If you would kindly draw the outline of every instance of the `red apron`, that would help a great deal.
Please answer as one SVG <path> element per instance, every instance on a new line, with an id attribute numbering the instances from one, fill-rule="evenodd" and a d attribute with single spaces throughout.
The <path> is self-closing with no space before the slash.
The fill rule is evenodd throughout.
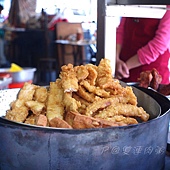
<path id="1" fill-rule="evenodd" d="M 125 32 L 124 37 L 121 54 L 120 53 L 120 58 L 124 61 L 126 61 L 131 57 L 136 54 L 138 49 L 146 45 L 149 40 L 153 39 L 154 36 L 159 24 L 160 19 L 140 18 L 127 18 L 125 22 Z M 159 58 L 154 62 L 148 65 L 147 64 L 130 70 L 130 77 L 126 79 L 121 80 L 127 82 L 137 82 L 137 80 L 140 76 L 140 73 L 143 71 L 151 70 L 155 67 L 160 74 L 161 74 L 162 78 L 162 84 L 166 84 L 170 83 L 169 80 L 169 72 L 168 63 L 170 55 L 169 51 L 167 50 L 163 55 L 159 56 Z"/>

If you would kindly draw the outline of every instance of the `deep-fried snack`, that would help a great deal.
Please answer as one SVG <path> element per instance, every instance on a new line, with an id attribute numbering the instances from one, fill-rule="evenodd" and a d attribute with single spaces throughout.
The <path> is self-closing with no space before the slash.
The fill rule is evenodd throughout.
<path id="1" fill-rule="evenodd" d="M 80 101 L 75 100 L 72 96 L 72 93 L 64 93 L 64 96 L 63 103 L 65 107 L 66 113 L 68 111 L 72 111 L 77 112 L 78 109 L 81 105 Z"/>
<path id="2" fill-rule="evenodd" d="M 158 90 L 158 88 L 162 80 L 162 77 L 159 73 L 154 67 L 151 72 L 153 77 L 150 83 L 150 87 L 151 87 L 156 90 Z"/>
<path id="3" fill-rule="evenodd" d="M 67 128 L 72 129 L 72 126 L 71 126 L 64 120 L 56 117 L 54 118 L 49 122 L 49 126 L 51 127 L 62 128 Z"/>
<path id="4" fill-rule="evenodd" d="M 97 73 L 98 75 L 96 81 L 97 86 L 98 86 L 104 89 L 109 87 L 112 86 L 113 82 L 112 71 L 110 63 L 110 60 L 106 59 L 101 59 L 101 60 L 97 68 Z"/>
<path id="5" fill-rule="evenodd" d="M 119 126 L 119 123 L 118 123 L 111 121 L 100 119 L 96 119 L 92 117 L 87 116 L 79 114 L 75 112 L 67 112 L 65 120 L 75 129 L 79 129 L 94 128 L 110 127 L 113 126 Z"/>
<path id="6" fill-rule="evenodd" d="M 86 66 L 82 65 L 80 66 L 75 66 L 74 69 L 76 73 L 78 81 L 79 81 L 83 80 L 87 78 L 89 74 L 89 71 L 88 71 Z"/>
<path id="7" fill-rule="evenodd" d="M 42 126 L 46 127 L 47 125 L 47 117 L 44 115 L 41 114 L 37 116 L 35 120 L 35 124 L 38 126 Z"/>
<path id="8" fill-rule="evenodd" d="M 28 107 L 30 111 L 31 110 L 33 114 L 38 115 L 40 114 L 45 107 L 45 104 L 37 101 L 26 101 L 25 104 L 27 107 L 27 109 Z"/>
<path id="9" fill-rule="evenodd" d="M 130 117 L 126 117 L 122 115 L 116 115 L 113 117 L 109 117 L 105 119 L 108 120 L 116 122 L 122 123 L 122 125 L 139 124 L 138 123 L 138 121 L 134 118 Z"/>
<path id="10" fill-rule="evenodd" d="M 49 121 L 54 118 L 57 117 L 61 119 L 63 119 L 64 113 L 64 106 L 62 102 L 63 100 L 64 93 L 62 88 L 61 81 L 60 79 L 57 79 L 56 82 L 50 82 L 50 89 L 48 93 L 48 97 L 46 105 L 47 111 L 46 115 L 48 119 L 48 121 Z"/>
<path id="11" fill-rule="evenodd" d="M 95 117 L 97 117 L 105 119 L 109 117 L 113 117 L 118 115 L 122 115 L 128 117 L 137 117 L 141 119 L 143 121 L 147 121 L 149 118 L 149 114 L 146 113 L 142 107 L 137 107 L 133 105 L 129 104 L 116 103 L 114 106 L 113 104 L 104 109 L 94 116 Z"/>
<path id="12" fill-rule="evenodd" d="M 11 110 L 16 109 L 14 108 L 19 108 L 25 105 L 25 100 L 21 99 L 18 99 L 10 103 Z"/>
<path id="13" fill-rule="evenodd" d="M 137 104 L 137 98 L 135 94 L 133 92 L 132 87 L 128 86 L 124 87 L 126 88 L 122 88 L 120 93 L 117 94 L 119 95 L 114 95 L 114 96 L 119 98 L 120 103 L 124 103 L 131 104 L 136 106 Z M 122 99 L 121 97 L 122 95 Z"/>
<path id="14" fill-rule="evenodd" d="M 11 103 L 11 107 L 10 110 L 8 110 L 5 117 L 10 120 L 16 121 L 19 122 L 24 122 L 26 119 L 29 113 L 28 109 L 25 105 L 25 102 L 28 101 L 32 100 L 36 89 L 38 88 L 38 86 L 30 84 L 31 83 L 26 82 L 23 87 L 19 92 L 18 94 L 18 98 L 16 99 L 17 100 Z"/>
<path id="15" fill-rule="evenodd" d="M 8 110 L 5 117 L 6 119 L 22 123 L 25 121 L 29 113 L 27 107 L 25 106 L 24 106 L 10 110 Z"/>
<path id="16" fill-rule="evenodd" d="M 142 87 L 146 88 L 150 87 L 154 89 L 154 90 L 158 90 L 160 84 L 162 80 L 162 77 L 159 73 L 154 67 L 152 70 L 144 71 L 140 73 L 140 77 L 138 78 L 139 86 Z"/>
<path id="17" fill-rule="evenodd" d="M 101 97 L 108 98 L 110 95 L 110 93 L 106 91 L 105 90 L 100 88 L 101 87 L 98 87 L 91 85 L 90 84 L 88 81 L 83 80 L 80 84 L 80 85 L 84 86 L 86 90 L 87 90 L 91 93 L 93 93 Z"/>
<path id="18" fill-rule="evenodd" d="M 24 84 L 23 88 L 19 91 L 18 98 L 19 99 L 26 101 L 32 100 L 33 98 L 33 94 L 34 96 L 35 91 L 38 87 L 38 86 L 31 84 L 27 82 L 25 83 Z"/>
<path id="19" fill-rule="evenodd" d="M 138 78 L 139 86 L 141 87 L 148 88 L 150 86 L 150 82 L 151 82 L 153 77 L 151 71 L 144 71 L 146 72 L 141 72 L 140 74 L 140 78 Z"/>
<path id="20" fill-rule="evenodd" d="M 95 85 L 96 84 L 97 74 L 98 76 L 97 71 L 97 66 L 95 66 L 91 64 L 87 64 L 86 67 L 88 71 L 89 75 L 88 74 L 87 81 L 88 81 L 90 85 Z"/>
<path id="21" fill-rule="evenodd" d="M 35 122 L 37 115 L 32 114 L 28 117 L 27 117 L 25 121 L 23 122 L 27 124 L 35 125 Z"/>
<path id="22" fill-rule="evenodd" d="M 75 72 L 72 64 L 67 64 L 69 65 L 65 65 L 61 67 L 62 72 L 61 70 L 59 77 L 60 76 L 62 83 L 62 87 L 64 90 L 64 92 L 73 92 L 78 90 L 78 81 L 77 77 L 76 72 Z"/>
<path id="23" fill-rule="evenodd" d="M 101 128 L 115 126 L 123 126 L 131 124 L 137 124 L 138 120 L 145 121 L 149 120 L 149 114 L 145 112 L 143 108 L 137 106 L 137 98 L 133 92 L 132 87 L 123 87 L 118 80 L 113 78 L 109 59 L 102 59 L 99 64 L 99 66 L 88 64 L 74 67 L 70 64 L 62 66 L 59 78 L 54 82 L 50 82 L 49 88 L 37 86 L 30 83 L 25 83 L 23 88 L 20 91 L 17 99 L 10 104 L 11 108 L 7 111 L 6 118 L 12 120 L 40 126 L 46 126 L 58 128 L 72 128 L 76 129 L 93 128 Z M 159 77 L 156 73 L 154 77 Z"/>
<path id="24" fill-rule="evenodd" d="M 90 106 L 90 103 L 76 94 L 77 93 L 72 93 L 72 96 L 73 98 L 81 103 L 81 105 L 85 105 L 87 107 L 89 104 Z"/>
<path id="25" fill-rule="evenodd" d="M 38 87 L 35 91 L 34 96 L 34 100 L 42 103 L 45 103 L 47 99 L 47 88 L 43 87 Z"/>
<path id="26" fill-rule="evenodd" d="M 84 87 L 80 85 L 78 90 L 76 94 L 77 94 L 81 97 L 87 101 L 93 103 L 91 102 L 95 101 L 95 97 L 94 93 L 90 93 L 87 91 L 86 91 Z"/>
<path id="27" fill-rule="evenodd" d="M 86 108 L 86 115 L 89 116 L 94 116 L 98 110 L 104 109 L 105 108 L 111 105 L 113 101 L 112 98 L 108 98 L 104 99 L 101 99 L 97 101 L 95 101 Z M 117 99 L 115 99 L 115 103 L 117 103 L 120 101 Z"/>
<path id="28" fill-rule="evenodd" d="M 63 119 L 64 113 L 65 112 L 63 104 L 62 103 L 59 105 L 60 104 L 48 105 L 47 110 L 46 117 L 47 115 L 48 121 L 49 121 L 54 118 L 57 117 L 61 119 Z"/>

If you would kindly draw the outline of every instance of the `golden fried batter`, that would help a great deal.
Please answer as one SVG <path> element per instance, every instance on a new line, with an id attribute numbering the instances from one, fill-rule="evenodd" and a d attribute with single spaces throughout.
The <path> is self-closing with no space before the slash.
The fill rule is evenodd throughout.
<path id="1" fill-rule="evenodd" d="M 39 102 L 44 103 L 46 102 L 47 96 L 47 88 L 43 87 L 38 87 L 35 91 L 34 95 L 34 99 Z"/>
<path id="2" fill-rule="evenodd" d="M 78 89 L 78 81 L 77 77 L 76 72 L 75 72 L 72 64 L 67 64 L 69 65 L 65 65 L 61 67 L 62 72 L 61 70 L 59 77 L 60 76 L 62 83 L 62 87 L 64 90 L 64 92 L 70 92 L 77 91 Z"/>
<path id="3" fill-rule="evenodd" d="M 8 110 L 5 117 L 6 119 L 22 123 L 23 122 L 25 121 L 28 115 L 28 110 L 26 106 L 24 106 L 10 110 Z"/>
<path id="4" fill-rule="evenodd" d="M 86 67 L 89 73 L 88 78 L 87 76 L 87 81 L 88 81 L 90 85 L 95 85 L 96 84 L 97 74 L 97 67 L 93 67 L 92 64 L 87 64 Z"/>
<path id="5" fill-rule="evenodd" d="M 55 82 L 50 82 L 49 88 L 37 86 L 30 83 L 25 83 L 23 88 L 20 91 L 17 99 L 10 104 L 11 108 L 7 111 L 6 116 L 7 119 L 34 125 L 45 126 L 60 128 L 72 128 L 76 129 L 93 128 L 101 128 L 115 126 L 124 126 L 132 124 L 136 124 L 140 121 L 147 121 L 149 118 L 149 114 L 141 107 L 137 106 L 137 98 L 134 93 L 132 87 L 123 87 L 118 80 L 113 78 L 110 62 L 108 59 L 102 59 L 98 66 L 88 64 L 74 67 L 70 64 L 62 66 L 59 78 L 57 78 Z"/>
<path id="6" fill-rule="evenodd" d="M 105 119 L 109 117 L 113 117 L 118 115 L 122 115 L 128 117 L 138 117 L 143 121 L 147 121 L 149 118 L 149 114 L 146 113 L 142 107 L 137 107 L 133 105 L 129 104 L 118 103 L 114 105 L 111 105 L 101 111 L 99 111 L 99 113 L 94 116 L 97 117 Z"/>
<path id="7" fill-rule="evenodd" d="M 28 101 L 33 99 L 33 94 L 34 96 L 35 91 L 38 87 L 38 86 L 31 84 L 27 82 L 26 82 L 23 87 L 20 91 L 18 95 L 18 99 L 23 99 L 24 101 Z"/>
<path id="8" fill-rule="evenodd" d="M 89 73 L 86 66 L 82 65 L 80 66 L 75 66 L 74 69 L 76 73 L 78 81 L 80 81 L 86 79 L 88 77 Z"/>
<path id="9" fill-rule="evenodd" d="M 47 111 L 46 115 L 48 119 L 48 121 L 49 121 L 54 118 L 57 117 L 63 119 L 64 111 L 64 106 L 62 102 L 63 100 L 63 96 L 64 94 L 60 79 L 56 80 L 56 82 L 50 82 L 50 89 L 48 95 L 47 104 L 46 102 L 47 107 Z"/>
<path id="10" fill-rule="evenodd" d="M 17 100 L 11 103 L 11 109 L 7 111 L 6 116 L 5 116 L 7 119 L 19 122 L 24 122 L 26 119 L 29 113 L 28 109 L 25 105 L 25 102 L 32 100 L 36 89 L 39 87 L 35 85 L 33 85 L 31 84 L 26 82 L 23 87 L 19 92 Z"/>
<path id="11" fill-rule="evenodd" d="M 77 101 L 73 98 L 71 93 L 64 93 L 64 96 L 63 103 L 65 107 L 66 112 L 71 111 L 77 112 L 78 109 L 81 105 L 80 101 Z"/>
<path id="12" fill-rule="evenodd" d="M 68 112 L 66 115 L 66 119 L 65 119 L 74 129 L 78 129 L 93 128 L 112 127 L 110 126 L 119 126 L 119 123 L 118 123 L 111 121 L 100 119 L 95 119 L 95 118 L 83 115 L 73 112 Z"/>
<path id="13" fill-rule="evenodd" d="M 105 90 L 100 88 L 101 87 L 97 87 L 92 85 L 91 86 L 89 82 L 84 80 L 84 81 L 81 82 L 80 85 L 84 86 L 86 89 L 87 90 L 91 93 L 93 93 L 101 97 L 108 98 L 110 95 L 110 93 L 106 91 Z"/>
<path id="14" fill-rule="evenodd" d="M 25 102 L 25 106 L 26 106 L 34 113 L 32 114 L 39 115 L 45 107 L 45 104 L 37 101 L 27 101 Z"/>
<path id="15" fill-rule="evenodd" d="M 113 84 L 112 69 L 111 70 L 110 60 L 106 59 L 101 59 L 101 60 L 98 66 L 97 71 L 97 78 L 96 82 L 97 86 L 98 86 L 104 89 L 112 86 Z"/>
<path id="16" fill-rule="evenodd" d="M 85 88 L 80 85 L 78 90 L 76 94 L 77 94 L 84 99 L 89 102 L 91 102 L 95 101 L 95 97 L 94 93 L 89 93 L 89 92 L 85 90 Z"/>

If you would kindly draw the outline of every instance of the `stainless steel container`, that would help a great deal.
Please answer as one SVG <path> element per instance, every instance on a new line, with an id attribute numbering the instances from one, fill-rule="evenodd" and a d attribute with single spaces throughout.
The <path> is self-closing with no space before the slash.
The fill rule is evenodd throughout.
<path id="1" fill-rule="evenodd" d="M 96 170 L 155 170 L 159 170 L 164 168 L 167 142 L 168 127 L 170 115 L 170 103 L 167 98 L 151 90 L 140 88 L 140 90 L 133 88 L 134 91 L 138 98 L 139 105 L 141 106 L 150 113 L 152 119 L 145 123 L 140 123 L 136 125 L 96 129 L 73 130 L 67 129 L 61 129 L 37 127 L 13 122 L 0 118 L 0 170 L 22 170 L 24 169 L 29 170 L 67 170 L 65 169 L 74 170 L 78 169 L 87 170 L 91 169 Z M 15 98 L 17 93 L 17 89 L 10 89 L 0 94 L 0 108 L 2 108 L 1 116 L 4 114 L 4 110 L 9 107 L 9 102 Z M 14 94 L 13 92 L 9 90 L 14 90 Z M 160 112 L 160 107 L 161 109 L 161 115 Z"/>
<path id="2" fill-rule="evenodd" d="M 26 82 L 32 80 L 33 80 L 35 71 L 36 71 L 36 68 L 32 68 L 26 67 L 28 68 L 23 68 L 23 70 L 16 72 L 9 72 L 9 68 L 1 68 L 0 70 L 0 74 L 10 74 L 10 75 L 12 78 L 12 83 L 17 83 Z"/>

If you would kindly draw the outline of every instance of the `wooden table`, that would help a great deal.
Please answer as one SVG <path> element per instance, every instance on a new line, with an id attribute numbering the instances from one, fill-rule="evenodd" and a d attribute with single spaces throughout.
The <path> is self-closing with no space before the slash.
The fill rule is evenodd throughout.
<path id="1" fill-rule="evenodd" d="M 56 40 L 55 43 L 59 45 L 61 45 L 62 61 L 63 65 L 65 62 L 65 55 L 67 55 L 66 48 L 65 50 L 66 45 L 68 45 L 72 46 L 72 50 L 71 54 L 73 55 L 73 59 L 74 65 L 79 65 L 84 63 L 85 61 L 86 63 L 91 61 L 87 61 L 86 59 L 83 59 L 83 49 L 82 47 L 88 46 L 96 43 L 94 41 L 86 40 L 73 41 L 65 40 Z"/>

